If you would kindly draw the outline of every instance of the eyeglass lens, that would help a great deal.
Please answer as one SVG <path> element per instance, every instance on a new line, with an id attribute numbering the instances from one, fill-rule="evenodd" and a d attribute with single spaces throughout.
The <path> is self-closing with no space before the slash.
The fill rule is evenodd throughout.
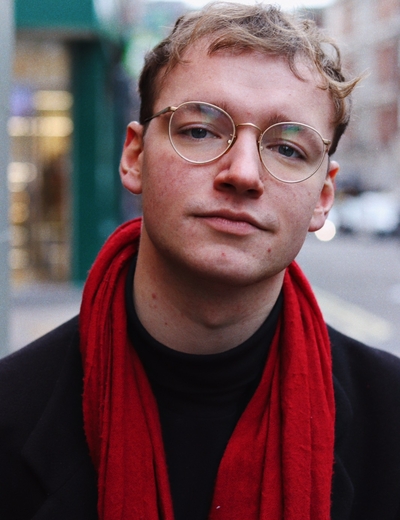
<path id="1" fill-rule="evenodd" d="M 235 124 L 230 116 L 220 108 L 206 103 L 189 102 L 181 105 L 174 111 L 170 119 L 169 131 L 171 143 L 175 150 L 182 158 L 194 163 L 204 163 L 213 161 L 225 153 L 231 145 L 232 139 L 235 134 Z M 322 138 L 318 132 L 312 128 L 298 123 L 278 123 L 268 128 L 263 134 L 259 144 L 260 156 L 265 167 L 272 175 L 281 180 L 288 182 L 298 182 L 311 176 L 320 166 L 324 157 L 325 147 Z"/>
<path id="2" fill-rule="evenodd" d="M 230 147 L 230 141 L 234 135 L 235 129 L 234 123 L 227 114 L 217 107 L 211 105 L 200 103 L 187 103 L 180 106 L 173 114 L 170 120 L 170 133 L 171 141 L 178 154 L 189 161 L 202 163 L 214 160 L 225 152 Z"/>

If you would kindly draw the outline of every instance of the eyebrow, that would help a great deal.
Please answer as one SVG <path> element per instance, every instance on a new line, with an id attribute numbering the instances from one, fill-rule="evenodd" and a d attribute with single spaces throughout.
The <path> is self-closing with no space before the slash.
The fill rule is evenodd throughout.
<path id="1" fill-rule="evenodd" d="M 286 122 L 297 122 L 305 124 L 311 124 L 304 121 L 299 120 L 289 116 L 286 111 L 274 109 L 270 113 L 261 118 L 261 119 L 267 123 L 262 125 L 264 128 L 268 128 L 268 127 L 277 123 Z M 244 123 L 249 121 L 240 121 L 236 120 L 237 118 L 232 115 L 232 105 L 224 101 L 219 102 L 217 101 L 206 101 L 224 110 L 229 114 L 230 114 L 236 124 Z M 257 114 L 262 116 L 262 111 Z"/>
<path id="2" fill-rule="evenodd" d="M 304 121 L 288 116 L 287 112 L 278 110 L 274 108 L 271 113 L 262 118 L 266 123 L 261 125 L 262 129 L 266 129 L 273 125 L 277 123 L 286 122 L 296 122 L 304 124 L 310 124 L 312 127 L 311 123 Z M 184 100 L 174 105 L 175 106 L 179 105 L 185 102 L 203 102 L 212 104 L 222 109 L 228 113 L 232 118 L 236 124 L 240 124 L 253 121 L 236 120 L 238 119 L 232 115 L 232 104 L 227 102 L 223 100 L 207 99 L 202 99 L 184 98 Z"/>
<path id="3" fill-rule="evenodd" d="M 291 122 L 295 121 L 300 123 L 302 121 L 298 121 L 298 119 L 291 117 L 287 116 L 285 112 L 275 111 L 273 112 L 267 117 L 268 123 L 267 127 L 277 123 L 286 122 Z"/>

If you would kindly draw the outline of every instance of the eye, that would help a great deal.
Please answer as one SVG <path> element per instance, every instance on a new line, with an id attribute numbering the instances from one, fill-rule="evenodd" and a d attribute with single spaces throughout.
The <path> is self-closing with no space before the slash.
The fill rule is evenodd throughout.
<path id="1" fill-rule="evenodd" d="M 291 146 L 286 144 L 281 144 L 276 147 L 278 153 L 286 157 L 293 158 L 301 158 L 301 154 L 295 149 Z"/>
<path id="2" fill-rule="evenodd" d="M 276 158 L 280 158 L 284 159 L 286 158 L 291 159 L 306 160 L 306 156 L 304 152 L 302 152 L 299 148 L 287 143 L 270 143 L 266 145 L 262 144 L 261 149 L 276 154 Z"/>
<path id="3" fill-rule="evenodd" d="M 194 127 L 189 129 L 182 133 L 185 133 L 191 137 L 195 139 L 202 139 L 215 137 L 215 135 L 205 128 L 199 127 Z"/>
<path id="4" fill-rule="evenodd" d="M 176 135 L 194 140 L 199 140 L 214 139 L 218 138 L 217 134 L 205 126 L 201 126 L 197 125 L 198 126 L 185 126 L 180 128 L 176 130 Z"/>

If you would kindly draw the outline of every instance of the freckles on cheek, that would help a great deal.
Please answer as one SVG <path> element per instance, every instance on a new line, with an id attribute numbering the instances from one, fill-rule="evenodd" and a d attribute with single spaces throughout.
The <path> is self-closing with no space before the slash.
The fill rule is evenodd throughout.
<path id="1" fill-rule="evenodd" d="M 306 219 L 311 217 L 316 204 L 318 200 L 318 194 L 308 188 L 304 189 L 299 189 L 302 186 L 296 185 L 295 186 L 297 189 L 290 200 L 288 200 L 288 205 L 289 211 L 292 215 L 292 218 L 298 219 L 302 216 Z"/>
<path id="2" fill-rule="evenodd" d="M 171 181 L 168 177 L 164 166 L 160 161 L 160 165 L 155 169 L 147 170 L 143 176 L 143 189 L 142 194 L 143 204 L 147 203 L 153 205 L 162 202 L 168 195 L 168 191 L 171 186 Z"/>
<path id="3" fill-rule="evenodd" d="M 281 219 L 282 231 L 284 230 L 291 243 L 291 247 L 297 248 L 303 241 L 308 231 L 313 214 L 314 206 L 314 202 L 310 196 L 309 190 L 299 190 L 299 192 L 288 197 L 287 196 L 285 212 Z"/>

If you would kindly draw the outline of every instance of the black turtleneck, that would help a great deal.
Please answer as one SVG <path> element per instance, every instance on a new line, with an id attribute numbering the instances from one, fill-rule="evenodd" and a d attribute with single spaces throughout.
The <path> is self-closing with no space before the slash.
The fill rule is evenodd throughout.
<path id="1" fill-rule="evenodd" d="M 238 421 L 259 383 L 277 323 L 282 304 L 282 294 L 267 319 L 249 339 L 231 350 L 219 354 L 198 355 L 179 352 L 163 345 L 150 336 L 139 320 L 134 307 L 132 289 L 136 261 L 132 263 L 126 286 L 126 301 L 129 337 L 140 358 L 149 379 L 158 405 L 175 516 L 175 520 L 207 520 L 212 499 L 215 480 L 220 462 L 227 444 Z"/>

